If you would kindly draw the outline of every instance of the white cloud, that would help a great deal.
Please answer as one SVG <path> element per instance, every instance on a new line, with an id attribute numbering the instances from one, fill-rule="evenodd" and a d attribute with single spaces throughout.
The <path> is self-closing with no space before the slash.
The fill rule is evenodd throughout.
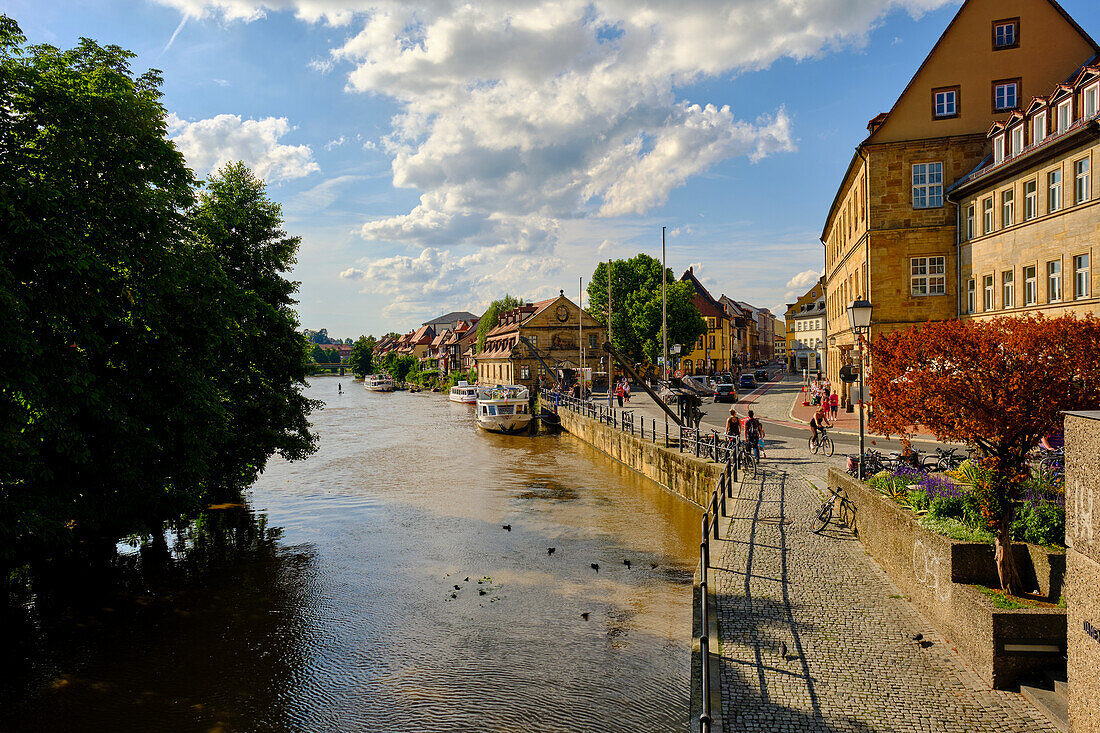
<path id="1" fill-rule="evenodd" d="M 221 87 L 229 87 L 230 83 L 228 80 L 219 78 L 212 78 L 212 82 Z"/>
<path id="2" fill-rule="evenodd" d="M 238 115 L 224 114 L 198 121 L 186 121 L 171 113 L 168 118 L 169 135 L 198 175 L 204 176 L 227 163 L 240 160 L 250 166 L 255 174 L 269 183 L 303 177 L 320 170 L 308 145 L 288 145 L 277 142 L 292 129 L 286 118 L 269 117 L 259 120 L 244 120 Z"/>
<path id="3" fill-rule="evenodd" d="M 785 287 L 797 291 L 804 291 L 819 280 L 823 274 L 823 270 L 807 270 L 797 274 L 786 283 Z M 799 296 L 804 293 L 798 292 Z M 786 297 L 790 298 L 789 293 Z"/>
<path id="4" fill-rule="evenodd" d="M 326 151 L 330 151 L 343 145 L 347 142 L 346 136 L 341 136 L 337 138 L 332 140 L 325 144 L 324 148 Z"/>

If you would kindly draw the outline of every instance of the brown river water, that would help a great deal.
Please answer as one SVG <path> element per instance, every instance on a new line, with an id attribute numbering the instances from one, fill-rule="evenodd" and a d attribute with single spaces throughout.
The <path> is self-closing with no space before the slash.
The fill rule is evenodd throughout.
<path id="1" fill-rule="evenodd" d="M 372 394 L 351 379 L 320 378 L 308 390 L 327 405 L 313 417 L 321 448 L 310 460 L 293 464 L 275 458 L 248 495 L 249 508 L 209 512 L 198 524 L 211 530 L 187 541 L 189 567 L 202 569 L 178 585 L 132 591 L 99 608 L 36 628 L 14 668 L 25 674 L 21 685 L 8 686 L 0 730 L 89 731 L 679 731 L 687 729 L 691 642 L 691 579 L 697 557 L 699 510 L 568 436 L 494 436 L 476 428 L 472 406 L 456 404 L 437 394 Z"/>

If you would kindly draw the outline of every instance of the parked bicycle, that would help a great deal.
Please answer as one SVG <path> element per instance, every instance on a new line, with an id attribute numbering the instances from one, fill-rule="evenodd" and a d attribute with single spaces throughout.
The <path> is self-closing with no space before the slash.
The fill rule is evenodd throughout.
<path id="1" fill-rule="evenodd" d="M 754 476 L 756 475 L 758 465 L 752 447 L 744 440 L 737 440 L 736 443 L 734 459 L 737 461 L 738 469 L 747 475 Z M 734 439 L 725 435 L 726 445 L 728 449 L 734 450 Z"/>
<path id="2" fill-rule="evenodd" d="M 819 450 L 823 452 L 825 456 L 830 457 L 834 454 L 834 445 L 832 439 L 828 436 L 826 428 L 822 426 L 818 428 L 816 437 L 812 435 L 808 440 L 808 447 L 812 454 L 817 454 Z"/>
<path id="3" fill-rule="evenodd" d="M 813 522 L 813 533 L 819 533 L 827 527 L 835 514 L 843 526 L 851 528 L 855 532 L 855 522 L 856 508 L 855 504 L 839 491 L 843 490 L 826 487 L 831 496 L 822 504 Z"/>

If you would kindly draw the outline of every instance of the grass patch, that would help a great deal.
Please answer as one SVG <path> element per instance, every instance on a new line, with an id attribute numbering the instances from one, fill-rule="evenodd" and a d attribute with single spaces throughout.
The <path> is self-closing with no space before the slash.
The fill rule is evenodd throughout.
<path id="1" fill-rule="evenodd" d="M 993 544 L 994 536 L 990 531 L 973 528 L 956 519 L 947 517 L 936 518 L 929 514 L 919 517 L 919 523 L 922 527 L 954 540 Z"/>
<path id="2" fill-rule="evenodd" d="M 995 607 L 1008 610 L 1027 608 L 1065 608 L 1065 602 L 1064 597 L 1059 599 L 1057 603 L 1053 603 L 1035 598 L 1012 596 L 1005 594 L 1002 590 L 979 585 L 972 585 L 991 600 Z"/>

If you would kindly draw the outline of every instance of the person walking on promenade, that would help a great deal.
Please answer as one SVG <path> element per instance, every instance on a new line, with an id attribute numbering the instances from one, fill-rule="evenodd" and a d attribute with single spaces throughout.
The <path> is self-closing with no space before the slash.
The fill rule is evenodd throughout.
<path id="1" fill-rule="evenodd" d="M 838 414 L 839 402 L 839 398 L 838 394 L 834 392 L 830 397 L 829 408 L 830 406 L 831 418 L 835 424 Z"/>
<path id="2" fill-rule="evenodd" d="M 624 399 L 624 391 L 621 383 L 619 383 L 615 390 L 618 405 L 621 409 L 623 407 Z"/>
<path id="3" fill-rule="evenodd" d="M 624 396 L 624 401 L 629 405 L 631 392 L 630 385 L 628 379 L 624 378 L 623 380 Z"/>
<path id="4" fill-rule="evenodd" d="M 754 410 L 748 410 L 748 419 L 744 422 L 745 438 L 748 442 L 749 446 L 753 449 L 756 461 L 759 461 L 761 455 L 760 444 L 765 435 L 762 423 L 754 415 Z"/>
<path id="5" fill-rule="evenodd" d="M 725 430 L 726 437 L 733 437 L 740 438 L 741 430 L 741 419 L 737 414 L 735 408 L 730 408 L 729 415 L 726 421 Z"/>

